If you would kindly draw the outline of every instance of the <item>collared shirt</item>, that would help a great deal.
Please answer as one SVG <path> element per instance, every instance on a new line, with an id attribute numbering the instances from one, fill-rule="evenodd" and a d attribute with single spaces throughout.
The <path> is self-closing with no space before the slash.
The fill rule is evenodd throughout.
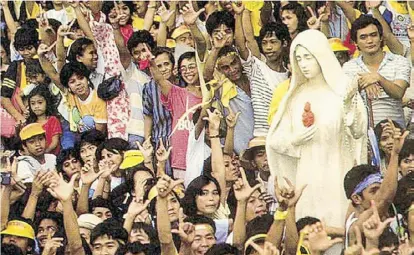
<path id="1" fill-rule="evenodd" d="M 401 99 L 395 99 L 389 96 L 381 86 L 380 88 L 381 92 L 379 98 L 372 100 L 372 109 L 374 122 L 374 126 L 384 119 L 390 118 L 405 127 L 405 122 L 403 108 Z M 389 81 L 403 80 L 409 83 L 410 79 L 411 69 L 409 61 L 404 57 L 388 52 L 386 52 L 377 72 L 382 76 Z M 368 67 L 363 63 L 362 55 L 345 63 L 343 67 L 344 72 L 352 79 L 359 73 L 370 73 Z M 364 100 L 364 102 L 367 106 L 367 96 L 364 90 L 361 94 Z"/>
<path id="2" fill-rule="evenodd" d="M 135 135 L 144 136 L 144 126 L 143 103 L 143 91 L 145 83 L 150 81 L 148 75 L 138 69 L 135 64 L 131 62 L 130 66 L 126 69 L 123 75 L 127 93 L 128 93 L 131 113 L 127 126 L 127 133 Z"/>

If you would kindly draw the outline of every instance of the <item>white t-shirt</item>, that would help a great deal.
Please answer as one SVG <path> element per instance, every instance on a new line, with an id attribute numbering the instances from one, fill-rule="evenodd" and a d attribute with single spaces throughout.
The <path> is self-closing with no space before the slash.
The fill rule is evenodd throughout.
<path id="1" fill-rule="evenodd" d="M 36 172 L 42 170 L 48 170 L 52 171 L 55 169 L 56 165 L 56 156 L 52 154 L 46 154 L 44 155 L 45 159 L 45 163 L 43 164 L 42 164 L 34 158 L 30 156 L 21 156 L 17 158 L 18 162 L 17 171 L 18 178 L 19 178 L 23 179 L 23 183 L 29 183 L 33 182 L 34 178 Z"/>

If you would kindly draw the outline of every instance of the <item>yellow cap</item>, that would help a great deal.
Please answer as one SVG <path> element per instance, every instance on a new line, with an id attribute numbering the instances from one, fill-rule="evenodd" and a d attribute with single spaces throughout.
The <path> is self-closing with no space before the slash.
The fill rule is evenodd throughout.
<path id="1" fill-rule="evenodd" d="M 157 15 L 154 16 L 154 21 L 159 22 L 161 22 L 161 17 Z"/>
<path id="2" fill-rule="evenodd" d="M 257 0 L 255 1 L 248 1 L 244 2 L 243 0 L 243 2 L 245 6 L 245 10 L 246 9 L 250 11 L 257 11 L 261 10 L 261 9 L 264 5 L 264 1 L 262 0 Z"/>
<path id="3" fill-rule="evenodd" d="M 24 237 L 34 240 L 35 236 L 35 233 L 32 227 L 27 223 L 23 221 L 15 220 L 11 220 L 13 221 L 9 221 L 5 230 L 0 233 L 3 235 L 11 235 L 15 236 Z"/>
<path id="4" fill-rule="evenodd" d="M 129 150 L 124 153 L 124 158 L 120 166 L 120 169 L 123 170 L 137 165 L 144 161 L 144 158 L 142 152 L 138 150 Z"/>
<path id="5" fill-rule="evenodd" d="M 176 47 L 176 43 L 175 40 L 171 39 L 167 39 L 166 46 L 166 47 L 171 48 L 175 48 Z"/>
<path id="6" fill-rule="evenodd" d="M 344 46 L 340 38 L 332 38 L 328 40 L 331 48 L 333 52 L 340 51 L 349 51 L 350 49 Z"/>
<path id="7" fill-rule="evenodd" d="M 43 128 L 41 124 L 37 123 L 34 123 L 27 125 L 20 131 L 19 135 L 21 140 L 23 141 L 28 139 L 34 136 L 42 134 L 45 134 L 45 130 Z"/>
<path id="8" fill-rule="evenodd" d="M 190 32 L 189 28 L 185 25 L 180 25 L 182 26 L 177 27 L 173 32 L 171 36 L 171 38 L 176 39 L 180 36 L 186 33 L 190 33 Z"/>

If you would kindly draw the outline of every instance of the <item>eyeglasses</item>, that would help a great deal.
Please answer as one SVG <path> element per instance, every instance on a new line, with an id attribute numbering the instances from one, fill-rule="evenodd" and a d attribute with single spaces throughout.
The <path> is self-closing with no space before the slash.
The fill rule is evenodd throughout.
<path id="1" fill-rule="evenodd" d="M 196 70 L 197 66 L 195 63 L 193 64 L 191 64 L 187 66 L 181 66 L 180 68 L 180 72 L 183 73 L 189 71 L 191 72 Z"/>

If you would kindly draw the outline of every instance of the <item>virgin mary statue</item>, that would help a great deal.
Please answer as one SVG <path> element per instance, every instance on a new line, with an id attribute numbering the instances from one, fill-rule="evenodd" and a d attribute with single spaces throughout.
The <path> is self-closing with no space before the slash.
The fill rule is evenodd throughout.
<path id="1" fill-rule="evenodd" d="M 296 218 L 311 216 L 323 219 L 330 226 L 340 227 L 344 226 L 346 210 L 348 205 L 343 186 L 344 175 L 356 164 L 366 163 L 366 155 L 362 154 L 361 144 L 365 140 L 367 129 L 367 114 L 361 97 L 358 92 L 357 80 L 348 79 L 330 48 L 327 38 L 320 32 L 316 30 L 307 30 L 297 35 L 290 48 L 290 60 L 292 67 L 292 77 L 289 89 L 274 117 L 267 137 L 266 148 L 271 174 L 279 177 L 287 177 L 298 187 L 308 184 L 296 208 Z"/>

